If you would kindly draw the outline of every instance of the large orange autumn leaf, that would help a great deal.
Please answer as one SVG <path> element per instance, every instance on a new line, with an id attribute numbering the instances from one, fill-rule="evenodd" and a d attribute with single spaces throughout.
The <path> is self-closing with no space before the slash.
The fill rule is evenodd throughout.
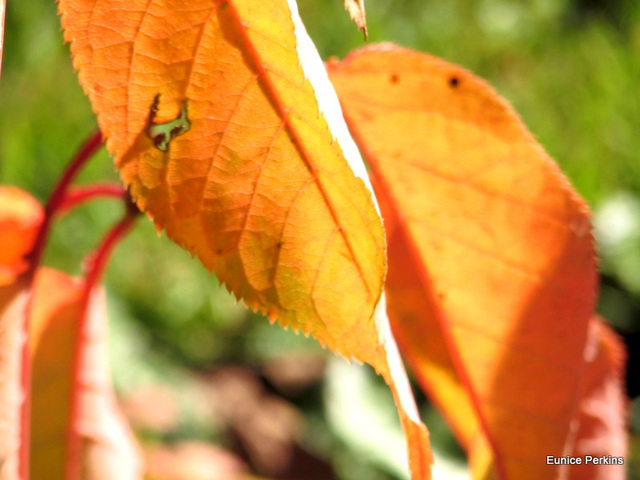
<path id="1" fill-rule="evenodd" d="M 109 149 L 134 200 L 168 236 L 194 254 L 252 308 L 297 330 L 313 334 L 320 342 L 347 357 L 370 363 L 391 385 L 398 402 L 409 389 L 401 371 L 394 380 L 386 360 L 397 357 L 383 309 L 374 319 L 374 310 L 380 301 L 386 265 L 384 232 L 368 187 L 351 170 L 366 178 L 359 155 L 348 134 L 322 63 L 300 20 L 295 1 L 213 0 L 60 0 L 62 21 L 84 89 L 90 98 Z M 416 476 L 428 476 L 428 440 L 417 415 L 399 412 L 412 445 L 412 468 Z M 414 410 L 409 399 L 402 406 Z"/>
<path id="2" fill-rule="evenodd" d="M 25 257 L 32 249 L 34 241 L 44 219 L 43 209 L 31 195 L 17 188 L 1 186 L 0 191 L 0 306 L 0 480 L 11 480 L 26 477 L 26 466 L 22 462 L 31 461 L 31 478 L 79 478 L 81 462 L 84 479 L 121 478 L 134 480 L 140 477 L 139 459 L 128 429 L 119 415 L 109 383 L 106 350 L 104 298 L 101 292 L 87 292 L 85 283 L 49 269 L 39 269 L 33 278 Z M 23 429 L 29 423 L 23 417 L 25 401 L 31 408 L 30 458 L 19 458 L 20 447 L 30 438 Z M 68 443 L 70 432 L 80 440 L 81 449 L 75 463 L 69 460 Z M 22 350 L 29 338 L 32 364 L 25 367 L 23 353 L 29 354 L 29 348 Z M 76 477 L 65 475 L 65 468 L 77 467 Z M 70 399 L 75 395 L 78 400 L 74 408 Z M 79 341 L 79 356 L 73 356 Z M 28 324 L 29 332 L 23 331 Z"/>
<path id="3" fill-rule="evenodd" d="M 330 75 L 341 100 L 349 126 L 370 165 L 374 186 L 381 204 L 389 241 L 389 274 L 387 290 L 394 332 L 419 381 L 447 416 L 460 441 L 468 451 L 475 478 L 529 479 L 558 478 L 565 467 L 546 465 L 546 456 L 572 453 L 575 437 L 571 435 L 585 381 L 585 346 L 596 295 L 596 267 L 588 208 L 509 108 L 487 85 L 460 68 L 430 56 L 389 45 L 366 48 L 330 65 Z M 616 436 L 624 439 L 623 422 L 613 423 Z M 620 405 L 611 405 L 609 415 L 620 417 Z"/>
<path id="4" fill-rule="evenodd" d="M 376 349 L 377 339 L 369 324 L 381 291 L 385 271 L 384 238 L 381 224 L 365 184 L 354 176 L 318 107 L 313 88 L 300 66 L 291 14 L 287 2 L 219 1 L 126 1 L 64 0 L 60 2 L 63 23 L 82 82 L 99 117 L 100 126 L 123 177 L 137 203 L 173 239 L 195 254 L 250 306 L 305 332 L 313 331 L 318 338 L 344 354 L 364 360 Z M 174 133 L 155 133 L 157 125 L 183 116 L 184 127 L 174 126 Z"/>

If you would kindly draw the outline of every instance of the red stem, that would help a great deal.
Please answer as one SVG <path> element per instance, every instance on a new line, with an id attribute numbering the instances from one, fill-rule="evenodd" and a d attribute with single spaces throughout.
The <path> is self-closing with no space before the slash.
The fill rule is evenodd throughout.
<path id="1" fill-rule="evenodd" d="M 85 266 L 85 279 L 82 293 L 80 323 L 74 349 L 73 367 L 72 371 L 74 376 L 71 392 L 70 411 L 70 419 L 68 427 L 67 439 L 66 480 L 80 480 L 81 476 L 82 452 L 82 440 L 76 424 L 80 414 L 80 401 L 81 391 L 79 374 L 84 351 L 84 347 L 88 334 L 88 314 L 92 291 L 97 286 L 106 266 L 113 248 L 128 232 L 133 225 L 138 212 L 128 208 L 125 215 L 105 236 L 97 248 L 88 257 Z"/>
<path id="2" fill-rule="evenodd" d="M 43 223 L 40 228 L 32 250 L 27 256 L 30 267 L 30 275 L 33 275 L 39 264 L 45 247 L 52 221 L 53 216 L 64 202 L 69 186 L 84 165 L 99 148 L 102 143 L 102 136 L 99 130 L 92 134 L 80 149 L 67 167 L 48 200 L 45 209 L 45 217 Z"/>
<path id="3" fill-rule="evenodd" d="M 92 288 L 97 285 L 109 259 L 110 254 L 115 246 L 128 232 L 134 224 L 137 214 L 127 210 L 125 215 L 105 236 L 100 244 L 86 260 L 85 269 L 86 273 L 85 278 L 85 283 L 88 289 Z"/>
<path id="4" fill-rule="evenodd" d="M 66 213 L 72 209 L 98 197 L 106 197 L 127 199 L 127 192 L 120 184 L 113 182 L 109 183 L 97 183 L 73 187 L 68 190 L 62 201 L 57 207 L 56 214 L 61 215 Z"/>
<path id="5" fill-rule="evenodd" d="M 27 256 L 29 266 L 25 274 L 29 284 L 33 283 L 34 276 L 43 254 L 51 225 L 53 215 L 57 210 L 64 199 L 67 189 L 79 171 L 93 154 L 97 151 L 102 142 L 102 134 L 97 130 L 83 145 L 72 160 L 49 198 L 45 210 L 45 216 L 34 243 L 32 250 Z M 28 301 L 22 327 L 24 341 L 21 354 L 21 386 L 24 397 L 21 408 L 20 417 L 20 426 L 21 432 L 20 439 L 18 472 L 20 480 L 29 480 L 30 417 L 31 398 L 31 358 L 29 344 L 30 319 L 32 314 L 33 294 Z"/>

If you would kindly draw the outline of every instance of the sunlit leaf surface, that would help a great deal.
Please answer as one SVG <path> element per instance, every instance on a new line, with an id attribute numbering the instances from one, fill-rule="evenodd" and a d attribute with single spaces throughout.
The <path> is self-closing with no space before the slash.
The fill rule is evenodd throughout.
<path id="1" fill-rule="evenodd" d="M 239 0 L 227 1 L 136 0 L 132 1 L 63 0 L 59 3 L 64 27 L 84 89 L 88 93 L 111 152 L 138 206 L 176 242 L 194 254 L 251 307 L 286 325 L 312 335 L 338 353 L 371 364 L 391 384 L 411 446 L 411 463 L 415 478 L 428 478 L 430 456 L 426 432 L 416 415 L 408 386 L 384 312 L 373 318 L 380 301 L 386 267 L 385 239 L 381 221 L 365 182 L 353 173 L 365 176 L 360 158 L 348 135 L 323 66 L 300 21 L 295 2 Z"/>
<path id="2" fill-rule="evenodd" d="M 528 133 L 510 107 L 483 82 L 459 67 L 420 53 L 389 45 L 368 47 L 330 65 L 330 75 L 341 100 L 350 129 L 370 165 L 374 186 L 381 204 L 389 241 L 389 275 L 387 287 L 393 330 L 419 381 L 445 414 L 467 452 L 476 478 L 530 479 L 558 478 L 569 466 L 546 466 L 546 455 L 562 455 L 573 450 L 575 438 L 571 433 L 578 414 L 579 400 L 586 376 L 585 347 L 596 296 L 596 266 L 589 211 L 554 163 Z M 620 416 L 621 410 L 614 404 L 601 414 Z"/>

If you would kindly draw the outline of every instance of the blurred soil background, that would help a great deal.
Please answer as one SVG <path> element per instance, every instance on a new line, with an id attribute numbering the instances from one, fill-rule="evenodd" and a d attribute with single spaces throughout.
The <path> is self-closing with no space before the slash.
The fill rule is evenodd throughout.
<path id="1" fill-rule="evenodd" d="M 403 442 L 390 395 L 382 382 L 365 367 L 352 366 L 321 349 L 315 341 L 274 326 L 240 306 L 199 263 L 155 231 L 147 218 L 141 218 L 134 232 L 117 249 L 105 280 L 109 299 L 111 361 L 116 385 L 124 410 L 143 442 L 150 467 L 149 480 L 220 480 L 262 478 L 285 480 L 390 480 L 404 478 Z M 388 41 L 426 51 L 462 65 L 484 78 L 512 103 L 537 138 L 592 206 L 601 260 L 602 288 L 599 308 L 630 345 L 628 391 L 634 400 L 631 421 L 633 436 L 629 478 L 640 479 L 640 378 L 638 371 L 640 336 L 640 1 L 631 0 L 367 0 L 369 42 Z M 96 121 L 74 73 L 52 0 L 8 0 L 4 59 L 0 89 L 0 183 L 21 186 L 45 201 L 61 171 L 85 138 L 96 128 Z M 79 209 L 56 224 L 45 263 L 73 274 L 80 274 L 83 257 L 122 212 L 111 201 L 96 201 Z M 323 58 L 341 57 L 364 44 L 362 35 L 349 20 L 340 0 L 299 0 L 300 11 Z M 420 407 L 429 427 L 440 465 L 437 475 L 454 480 L 464 473 L 464 457 L 441 418 L 418 392 Z M 112 162 L 103 149 L 81 175 L 80 181 L 117 180 Z"/>

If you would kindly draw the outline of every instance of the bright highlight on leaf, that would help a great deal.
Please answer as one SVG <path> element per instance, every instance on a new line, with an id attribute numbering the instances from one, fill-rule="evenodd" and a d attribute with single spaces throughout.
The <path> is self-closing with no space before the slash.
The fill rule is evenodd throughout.
<path id="1" fill-rule="evenodd" d="M 15 187 L 0 186 L 0 460 L 0 480 L 11 480 L 18 478 L 20 466 L 20 447 L 25 441 L 25 437 L 22 433 L 22 420 L 21 415 L 25 400 L 25 394 L 23 386 L 24 370 L 22 355 L 27 335 L 24 331 L 29 298 L 29 282 L 22 274 L 28 267 L 25 257 L 30 251 L 43 218 L 43 209 L 31 195 Z"/>
<path id="2" fill-rule="evenodd" d="M 194 254 L 252 308 L 316 338 L 343 356 L 371 364 L 391 385 L 409 438 L 414 478 L 429 478 L 430 456 L 426 431 L 419 421 L 385 316 L 373 314 L 379 304 L 386 268 L 384 231 L 368 188 L 352 171 L 351 161 L 360 161 L 356 148 L 348 148 L 338 126 L 326 123 L 337 114 L 324 111 L 331 102 L 316 98 L 325 91 L 334 96 L 318 54 L 303 28 L 294 1 L 211 0 L 134 0 L 127 2 L 83 0 L 60 0 L 62 22 L 83 87 L 89 95 L 109 148 L 135 201 L 170 238 Z"/>
<path id="3" fill-rule="evenodd" d="M 389 240 L 389 274 L 386 288 L 394 333 L 417 378 L 446 416 L 469 455 L 475 478 L 527 479 L 558 478 L 567 466 L 546 465 L 546 455 L 569 455 L 580 441 L 572 435 L 576 420 L 584 418 L 579 401 L 593 365 L 584 362 L 596 293 L 596 267 L 589 212 L 552 160 L 542 151 L 513 112 L 486 84 L 462 69 L 433 57 L 387 44 L 356 51 L 342 62 L 332 62 L 329 69 L 351 130 L 371 167 L 372 179 L 382 209 Z M 611 394 L 616 401 L 588 411 L 611 429 L 611 436 L 624 439 L 620 384 L 611 363 L 603 360 L 594 367 L 606 370 Z M 615 357 L 622 347 L 607 333 L 605 340 Z M 588 478 L 597 478 L 599 467 L 593 467 Z"/>
<path id="4" fill-rule="evenodd" d="M 627 400 L 624 394 L 624 369 L 625 357 L 623 344 L 618 336 L 601 318 L 595 316 L 590 320 L 587 344 L 585 352 L 586 372 L 579 401 L 578 428 L 573 455 L 579 456 L 627 458 Z M 573 465 L 569 471 L 569 480 L 622 480 L 626 478 L 626 467 L 622 465 L 605 465 L 596 469 L 589 465 Z"/>

